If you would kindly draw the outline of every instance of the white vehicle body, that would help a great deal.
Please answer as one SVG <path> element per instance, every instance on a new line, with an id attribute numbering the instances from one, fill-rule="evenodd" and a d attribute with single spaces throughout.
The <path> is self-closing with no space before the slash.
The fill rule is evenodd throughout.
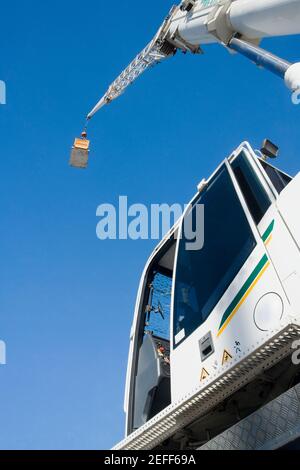
<path id="1" fill-rule="evenodd" d="M 200 188 L 184 216 L 153 252 L 146 266 L 140 283 L 131 335 L 125 401 L 125 410 L 127 417 L 126 440 L 115 448 L 124 449 L 153 448 L 177 432 L 241 388 L 257 378 L 261 373 L 291 354 L 291 341 L 299 335 L 300 319 L 300 225 L 299 213 L 300 187 L 300 173 L 292 179 L 281 171 L 282 186 L 276 179 L 279 171 L 258 157 L 246 141 L 233 153 Z M 164 408 L 141 417 L 140 426 L 134 425 L 135 402 L 141 388 L 136 385 L 140 377 L 147 377 L 147 360 L 139 364 L 144 342 L 151 340 L 152 333 L 145 334 L 145 308 L 149 303 L 147 289 L 149 274 L 155 264 L 155 273 L 161 268 L 164 272 L 168 269 L 172 290 L 170 297 L 170 403 Z M 214 216 L 217 205 L 209 202 L 219 185 L 223 196 L 219 201 L 220 207 L 227 202 L 221 179 L 229 182 L 232 205 L 228 209 L 224 229 L 205 239 L 202 251 L 188 253 L 184 247 L 184 237 L 181 233 L 185 219 L 198 203 L 208 204 L 206 236 L 219 222 Z M 141 404 L 147 408 L 156 400 L 155 395 L 151 392 Z M 206 295 L 205 284 L 211 294 L 202 307 L 200 298 Z M 228 263 L 240 242 L 241 247 L 236 258 Z M 197 277 L 192 269 L 193 262 L 201 274 Z M 158 375 L 160 370 L 161 357 L 156 356 Z M 292 361 L 288 361 L 288 368 L 294 375 Z M 181 295 L 189 291 L 189 298 L 182 300 Z M 196 324 L 191 329 L 189 324 L 191 316 Z M 154 333 L 154 350 L 158 343 Z M 258 205 L 265 208 L 258 214 Z M 185 417 L 180 425 L 180 415 Z M 250 180 L 255 186 L 249 187 Z M 203 314 L 201 321 L 196 318 Z M 235 219 L 236 214 L 237 224 L 232 223 Z M 203 259 L 206 264 L 201 266 Z M 206 401 L 201 404 L 206 395 Z"/>

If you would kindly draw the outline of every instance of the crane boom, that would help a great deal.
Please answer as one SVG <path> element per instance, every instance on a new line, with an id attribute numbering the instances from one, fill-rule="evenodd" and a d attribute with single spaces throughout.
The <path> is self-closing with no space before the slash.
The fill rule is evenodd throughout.
<path id="1" fill-rule="evenodd" d="M 229 41 L 236 33 L 243 34 L 245 33 L 250 40 L 257 39 L 267 36 L 294 34 L 300 33 L 300 0 L 230 0 L 226 1 L 210 0 L 183 0 L 179 6 L 173 6 L 154 38 L 137 56 L 110 86 L 104 95 L 88 115 L 86 119 L 91 119 L 102 107 L 116 99 L 142 74 L 149 68 L 176 53 L 177 49 L 187 52 L 199 53 L 201 50 L 198 44 L 205 43 L 221 42 L 230 46 Z"/>
<path id="2" fill-rule="evenodd" d="M 102 107 L 111 102 L 122 94 L 123 94 L 127 87 L 130 85 L 149 68 L 154 66 L 176 52 L 176 48 L 170 44 L 165 40 L 166 32 L 168 31 L 170 19 L 173 12 L 173 8 L 152 40 L 137 56 L 121 74 L 117 78 L 110 86 L 104 96 L 100 100 L 89 114 L 88 113 L 87 119 L 91 119 Z"/>
<path id="3" fill-rule="evenodd" d="M 149 68 L 172 56 L 179 50 L 183 52 L 201 53 L 201 44 L 218 43 L 235 52 L 243 55 L 255 63 L 278 75 L 283 78 L 287 87 L 293 91 L 300 90 L 300 62 L 292 64 L 258 47 L 260 40 L 265 37 L 285 35 L 300 34 L 300 0 L 182 0 L 180 4 L 172 7 L 168 15 L 152 40 L 137 56 L 109 87 L 105 94 L 87 116 L 87 122 L 103 107 L 117 98 L 140 76 Z M 81 139 L 76 139 L 71 154 L 71 165 L 78 168 L 87 168 L 89 152 L 89 143 L 85 129 Z"/>

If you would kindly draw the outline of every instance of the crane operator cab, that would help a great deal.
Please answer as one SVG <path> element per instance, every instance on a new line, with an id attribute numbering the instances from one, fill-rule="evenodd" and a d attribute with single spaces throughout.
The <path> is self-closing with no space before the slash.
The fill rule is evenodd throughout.
<path id="1" fill-rule="evenodd" d="M 174 448 L 192 448 L 216 435 L 268 402 L 300 380 L 299 366 L 292 361 L 292 342 L 300 336 L 300 221 L 299 217 L 300 173 L 294 179 L 266 161 L 267 151 L 259 157 L 248 143 L 242 143 L 232 155 L 224 160 L 209 179 L 202 183 L 183 216 L 156 249 L 147 263 L 140 284 L 131 336 L 125 400 L 125 411 L 127 416 L 126 447 L 132 442 L 138 442 L 134 448 L 153 448 L 159 446 Z M 184 225 L 189 218 L 195 224 L 198 205 L 204 207 L 203 246 L 199 249 L 191 249 L 185 234 Z"/>

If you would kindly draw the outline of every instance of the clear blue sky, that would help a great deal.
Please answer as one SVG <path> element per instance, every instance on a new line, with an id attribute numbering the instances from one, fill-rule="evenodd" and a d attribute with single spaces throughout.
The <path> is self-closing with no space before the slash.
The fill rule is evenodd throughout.
<path id="1" fill-rule="evenodd" d="M 0 35 L 1 47 L 0 78 L 7 82 L 8 104 L 0 107 L 1 151 L 0 338 L 7 342 L 8 365 L 0 368 L 0 449 L 87 449 L 108 448 L 123 437 L 124 419 L 122 409 L 129 334 L 138 283 L 145 262 L 155 242 L 100 242 L 96 237 L 96 207 L 102 203 L 116 203 L 119 195 L 128 195 L 130 203 L 187 202 L 195 192 L 197 183 L 212 172 L 220 161 L 243 140 L 248 140 L 258 147 L 265 136 L 272 139 L 281 146 L 280 166 L 294 175 L 299 169 L 299 146 L 300 108 L 291 104 L 289 94 L 280 79 L 258 69 L 244 58 L 230 55 L 219 46 L 205 46 L 205 56 L 186 56 L 180 55 L 146 74 L 118 101 L 97 116 L 89 131 L 93 142 L 90 167 L 85 173 L 68 167 L 69 150 L 75 135 L 81 131 L 83 117 L 104 91 L 106 87 L 151 38 L 173 1 L 123 2 L 63 0 L 21 2 L 12 0 L 2 5 Z M 300 37 L 265 40 L 265 47 L 293 62 L 300 58 Z"/>

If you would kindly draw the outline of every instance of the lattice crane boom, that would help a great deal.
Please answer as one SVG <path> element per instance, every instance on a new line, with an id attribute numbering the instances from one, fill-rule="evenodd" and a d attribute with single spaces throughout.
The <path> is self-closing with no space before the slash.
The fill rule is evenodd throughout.
<path id="1" fill-rule="evenodd" d="M 278 75 L 283 78 L 287 87 L 293 91 L 300 90 L 300 62 L 292 64 L 262 49 L 258 45 L 262 38 L 274 36 L 300 34 L 300 0 L 182 0 L 178 6 L 173 6 L 157 33 L 152 40 L 117 78 L 110 86 L 105 94 L 87 116 L 87 122 L 103 107 L 117 98 L 136 80 L 148 69 L 175 54 L 178 49 L 184 52 L 201 53 L 201 44 L 219 43 L 231 50 L 243 55 L 258 65 Z M 71 165 L 82 169 L 87 167 L 89 151 L 89 143 L 85 129 L 82 135 L 82 139 L 76 139 L 71 153 Z"/>
<path id="2" fill-rule="evenodd" d="M 110 103 L 124 93 L 124 91 L 148 69 L 154 66 L 172 55 L 176 52 L 176 48 L 166 41 L 166 36 L 169 28 L 170 22 L 174 10 L 173 8 L 153 39 L 136 57 L 122 73 L 117 78 L 110 86 L 104 95 L 89 114 L 88 113 L 87 120 L 91 119 L 103 106 Z"/>

